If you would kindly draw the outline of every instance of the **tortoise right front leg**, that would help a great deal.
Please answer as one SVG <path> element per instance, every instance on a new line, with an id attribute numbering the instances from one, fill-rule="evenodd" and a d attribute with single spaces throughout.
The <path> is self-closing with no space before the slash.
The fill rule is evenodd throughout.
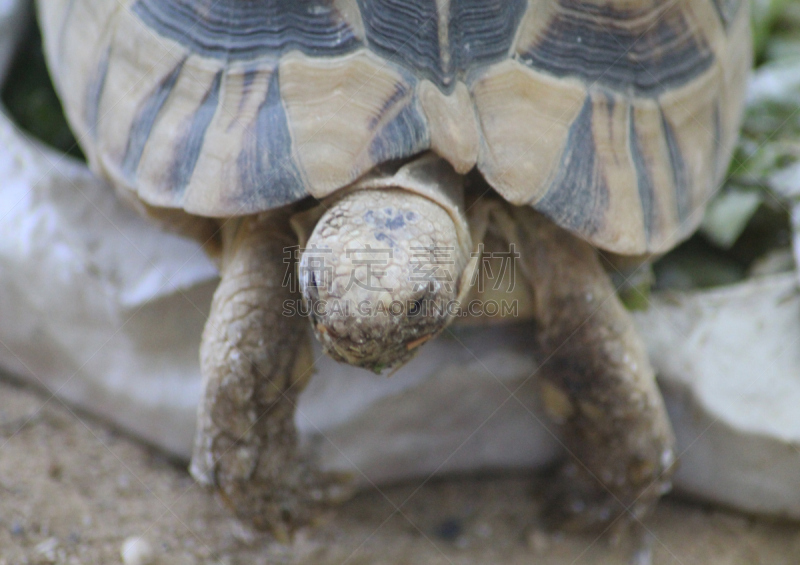
<path id="1" fill-rule="evenodd" d="M 308 522 L 313 516 L 313 510 L 321 498 L 318 477 L 298 453 L 294 417 L 299 395 L 311 376 L 313 366 L 305 319 L 284 315 L 285 301 L 298 299 L 298 293 L 284 284 L 286 249 L 295 244 L 286 235 L 292 233 L 287 221 L 276 214 L 264 215 L 229 221 L 223 228 L 223 252 L 221 264 L 221 281 L 215 293 L 201 343 L 201 366 L 204 382 L 204 394 L 199 408 L 197 432 L 191 467 L 192 475 L 201 483 L 214 486 L 238 516 L 285 539 L 294 526 Z"/>

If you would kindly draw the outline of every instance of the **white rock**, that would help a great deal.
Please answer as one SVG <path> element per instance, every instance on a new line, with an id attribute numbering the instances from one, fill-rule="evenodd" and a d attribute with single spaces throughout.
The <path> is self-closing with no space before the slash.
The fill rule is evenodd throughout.
<path id="1" fill-rule="evenodd" d="M 800 297 L 794 272 L 750 280 L 746 283 L 710 291 L 656 299 L 648 312 L 637 318 L 647 341 L 651 358 L 658 371 L 678 440 L 681 463 L 676 479 L 677 486 L 683 491 L 711 500 L 752 511 L 800 518 L 800 346 Z"/>
<path id="2" fill-rule="evenodd" d="M 0 364 L 78 405 L 113 419 L 143 437 L 156 438 L 169 450 L 182 451 L 192 435 L 195 409 L 201 386 L 197 378 L 197 344 L 215 282 L 216 269 L 195 244 L 177 236 L 161 233 L 117 201 L 109 187 L 97 179 L 82 165 L 22 136 L 5 116 L 0 116 L 0 255 L 0 339 L 5 345 Z M 102 387 L 95 384 L 99 376 L 104 374 Z"/>
<path id="3" fill-rule="evenodd" d="M 298 425 L 305 438 L 317 449 L 327 467 L 355 472 L 367 483 L 383 483 L 411 477 L 425 477 L 435 472 L 470 471 L 485 469 L 539 467 L 554 461 L 559 451 L 553 427 L 539 408 L 532 380 L 525 382 L 537 368 L 530 354 L 531 327 L 502 327 L 490 332 L 474 328 L 454 328 L 452 337 L 442 336 L 422 349 L 416 358 L 390 378 L 335 363 L 322 355 L 317 374 L 300 398 Z"/>
<path id="4" fill-rule="evenodd" d="M 120 553 L 124 565 L 152 565 L 155 561 L 155 554 L 151 544 L 147 539 L 140 537 L 129 537 L 123 542 Z"/>
<path id="5" fill-rule="evenodd" d="M 46 539 L 35 546 L 34 551 L 38 558 L 38 563 L 56 563 L 58 559 L 57 553 L 59 542 L 57 538 L 53 537 Z"/>

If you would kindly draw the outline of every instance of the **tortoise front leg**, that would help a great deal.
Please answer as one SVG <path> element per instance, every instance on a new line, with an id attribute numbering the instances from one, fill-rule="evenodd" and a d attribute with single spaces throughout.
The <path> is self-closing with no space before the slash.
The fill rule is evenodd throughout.
<path id="1" fill-rule="evenodd" d="M 551 518 L 563 527 L 585 528 L 611 522 L 627 511 L 632 519 L 639 519 L 652 509 L 659 496 L 669 489 L 674 460 L 674 436 L 642 341 L 635 330 L 633 320 L 621 302 L 593 247 L 573 236 L 530 209 L 518 208 L 513 211 L 520 236 L 522 266 L 533 289 L 543 359 L 541 389 L 546 410 L 562 427 L 569 457 L 562 470 L 558 487 L 551 501 Z"/>
<path id="2" fill-rule="evenodd" d="M 309 380 L 313 366 L 305 319 L 284 315 L 284 302 L 298 298 L 297 291 L 284 284 L 286 248 L 294 244 L 288 237 L 292 232 L 287 222 L 276 214 L 229 220 L 223 228 L 223 251 L 221 265 L 221 281 L 212 301 L 211 312 L 203 333 L 200 356 L 204 385 L 204 394 L 200 405 L 191 473 L 199 482 L 214 487 L 240 517 L 283 538 L 287 537 L 294 526 L 307 522 L 312 517 L 315 500 L 319 498 L 314 474 L 298 452 L 294 416 L 299 394 Z"/>

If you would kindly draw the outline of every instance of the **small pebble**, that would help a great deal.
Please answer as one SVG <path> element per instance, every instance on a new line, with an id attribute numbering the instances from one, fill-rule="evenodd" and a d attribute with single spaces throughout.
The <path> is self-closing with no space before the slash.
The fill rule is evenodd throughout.
<path id="1" fill-rule="evenodd" d="M 629 560 L 630 565 L 653 565 L 653 553 L 652 549 L 653 541 L 653 536 L 649 534 L 646 534 L 642 536 L 638 547 L 631 557 L 630 562 Z"/>
<path id="2" fill-rule="evenodd" d="M 443 540 L 453 542 L 462 534 L 463 528 L 460 521 L 454 517 L 443 521 L 435 529 L 436 536 Z"/>
<path id="3" fill-rule="evenodd" d="M 14 536 L 20 536 L 24 535 L 24 528 L 19 521 L 14 521 L 11 526 L 10 529 L 10 533 Z"/>
<path id="4" fill-rule="evenodd" d="M 122 544 L 121 553 L 122 560 L 125 565 L 152 565 L 155 561 L 155 557 L 153 549 L 150 543 L 144 538 L 136 536 L 127 538 Z"/>
<path id="5" fill-rule="evenodd" d="M 547 552 L 550 546 L 551 542 L 550 536 L 546 532 L 536 529 L 529 534 L 527 539 L 528 545 L 537 555 L 542 555 Z"/>
<path id="6" fill-rule="evenodd" d="M 240 521 L 238 520 L 230 520 L 230 532 L 235 539 L 246 545 L 251 545 L 256 541 L 257 537 L 255 532 Z"/>
<path id="7" fill-rule="evenodd" d="M 53 537 L 54 538 L 49 538 L 41 542 L 35 547 L 35 551 L 40 558 L 40 560 L 46 563 L 56 563 L 57 559 L 56 552 L 59 544 L 58 539 Z"/>

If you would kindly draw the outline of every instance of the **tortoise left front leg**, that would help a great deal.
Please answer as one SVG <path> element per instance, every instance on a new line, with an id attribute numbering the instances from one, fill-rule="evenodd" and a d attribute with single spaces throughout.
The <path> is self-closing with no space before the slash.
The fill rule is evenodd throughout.
<path id="1" fill-rule="evenodd" d="M 518 208 L 512 211 L 521 249 L 522 266 L 534 292 L 540 343 L 544 357 L 541 386 L 546 411 L 563 427 L 565 443 L 570 453 L 551 504 L 551 518 L 563 527 L 583 528 L 607 524 L 626 512 L 637 520 L 653 508 L 660 495 L 669 490 L 674 460 L 674 436 L 642 341 L 636 332 L 632 318 L 619 299 L 595 249 L 530 209 Z"/>

